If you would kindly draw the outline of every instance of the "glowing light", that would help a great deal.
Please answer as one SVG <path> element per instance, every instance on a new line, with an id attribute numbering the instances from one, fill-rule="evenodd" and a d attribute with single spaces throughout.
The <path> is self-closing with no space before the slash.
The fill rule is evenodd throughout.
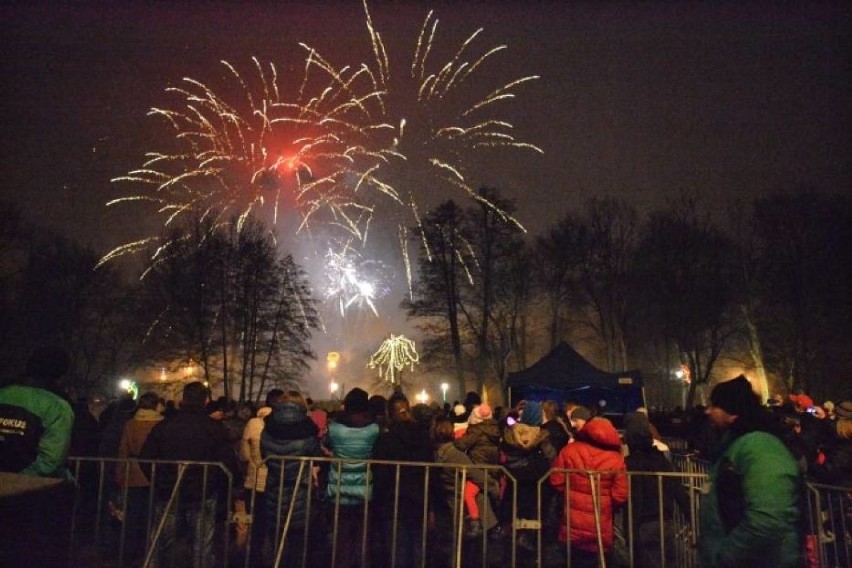
<path id="1" fill-rule="evenodd" d="M 134 400 L 138 398 L 139 393 L 139 389 L 137 384 L 133 381 L 128 379 L 123 379 L 119 381 L 119 388 L 124 391 L 131 395 Z"/>
<path id="2" fill-rule="evenodd" d="M 442 394 L 442 402 L 446 403 L 447 401 L 447 392 L 449 388 L 449 384 L 445 382 L 441 383 L 440 387 Z"/>
<path id="3" fill-rule="evenodd" d="M 379 376 L 392 384 L 398 384 L 400 376 L 405 367 L 409 367 L 412 372 L 415 364 L 419 363 L 419 355 L 416 350 L 415 342 L 401 335 L 397 336 L 391 334 L 388 339 L 384 340 L 376 353 L 372 355 L 367 366 L 372 369 L 378 369 Z"/>
<path id="4" fill-rule="evenodd" d="M 428 403 L 429 397 L 424 388 L 420 393 L 417 394 L 415 398 L 419 403 L 424 404 Z"/>

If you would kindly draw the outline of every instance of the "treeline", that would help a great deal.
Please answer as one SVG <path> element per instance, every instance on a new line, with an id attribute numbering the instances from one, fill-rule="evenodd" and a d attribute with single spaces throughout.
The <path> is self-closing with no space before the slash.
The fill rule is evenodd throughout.
<path id="1" fill-rule="evenodd" d="M 845 396 L 852 367 L 852 319 L 850 315 L 852 256 L 852 213 L 849 196 L 828 196 L 811 192 L 782 193 L 730 206 L 720 220 L 703 213 L 700 202 L 685 197 L 644 215 L 621 200 L 593 197 L 579 214 L 570 214 L 539 235 L 526 235 L 507 216 L 480 202 L 464 208 L 449 200 L 424 215 L 422 226 L 412 228 L 412 242 L 421 248 L 413 298 L 403 304 L 412 319 L 424 332 L 422 361 L 434 370 L 454 375 L 460 391 L 486 386 L 504 389 L 507 372 L 527 367 L 563 339 L 578 345 L 602 368 L 614 371 L 641 367 L 657 400 L 679 403 L 684 379 L 673 376 L 675 368 L 688 371 L 688 404 L 692 404 L 698 387 L 726 368 L 751 370 L 765 397 L 771 384 L 789 390 L 802 389 L 817 396 Z M 480 196 L 510 215 L 515 206 L 492 189 L 481 189 Z"/>
<path id="2" fill-rule="evenodd" d="M 562 339 L 570 342 L 606 370 L 642 369 L 652 402 L 676 404 L 684 387 L 672 370 L 688 369 L 690 404 L 699 386 L 733 368 L 750 371 L 766 395 L 770 385 L 804 390 L 817 397 L 847 396 L 852 363 L 852 327 L 850 286 L 852 227 L 851 197 L 802 192 L 779 194 L 736 205 L 714 219 L 702 212 L 701 203 L 684 197 L 659 210 L 643 213 L 619 200 L 598 197 L 538 234 L 524 233 L 510 218 L 516 207 L 495 189 L 481 189 L 482 201 L 442 203 L 423 215 L 421 226 L 411 228 L 412 245 L 420 248 L 410 297 L 402 305 L 420 330 L 421 369 L 455 377 L 458 392 L 504 387 L 508 372 L 528 367 Z M 302 267 L 280 249 L 265 227 L 251 221 L 239 231 L 197 220 L 161 236 L 161 248 L 149 251 L 145 272 L 128 274 L 109 263 L 96 268 L 99 255 L 63 237 L 27 223 L 13 206 L 0 202 L 0 360 L 6 377 L 18 373 L 34 345 L 48 341 L 66 346 L 73 359 L 68 385 L 80 394 L 111 393 L 122 374 L 141 368 L 164 368 L 169 374 L 193 363 L 199 375 L 238 400 L 253 400 L 272 386 L 298 385 L 314 356 L 310 346 L 311 333 L 318 327 L 317 307 Z"/>
<path id="3" fill-rule="evenodd" d="M 71 371 L 66 378 L 68 390 L 81 396 L 99 393 L 114 395 L 118 380 L 126 373 L 146 367 L 160 369 L 172 376 L 184 369 L 196 369 L 198 378 L 222 387 L 229 398 L 253 401 L 272 386 L 298 385 L 313 356 L 309 341 L 319 322 L 305 273 L 290 255 L 280 254 L 272 236 L 260 225 L 250 222 L 237 232 L 233 223 L 214 226 L 208 221 L 198 221 L 163 235 L 160 249 L 152 249 L 143 274 L 123 275 L 110 263 L 98 266 L 99 256 L 64 237 L 27 224 L 13 206 L 1 204 L 0 214 L 3 231 L 0 240 L 0 299 L 4 316 L 0 320 L 0 359 L 6 376 L 20 373 L 29 352 L 39 343 L 55 343 L 67 348 L 72 358 Z"/>

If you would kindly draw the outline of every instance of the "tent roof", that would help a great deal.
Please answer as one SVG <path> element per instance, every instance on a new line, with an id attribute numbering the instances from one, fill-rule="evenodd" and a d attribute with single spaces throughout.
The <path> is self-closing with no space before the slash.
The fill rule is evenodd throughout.
<path id="1" fill-rule="evenodd" d="M 508 385 L 513 388 L 527 387 L 529 386 L 559 388 L 586 385 L 609 385 L 618 384 L 619 377 L 630 377 L 637 381 L 641 376 L 638 371 L 627 371 L 616 373 L 611 373 L 599 369 L 590 363 L 566 342 L 561 342 L 540 360 L 526 369 L 508 374 Z"/>

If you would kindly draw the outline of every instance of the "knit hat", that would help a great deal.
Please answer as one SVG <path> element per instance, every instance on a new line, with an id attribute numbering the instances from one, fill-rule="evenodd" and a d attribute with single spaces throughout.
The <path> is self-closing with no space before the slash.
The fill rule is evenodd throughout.
<path id="1" fill-rule="evenodd" d="M 469 418 L 469 424 L 478 424 L 488 419 L 492 418 L 492 411 L 489 405 L 485 404 L 481 404 L 473 408 Z"/>
<path id="2" fill-rule="evenodd" d="M 788 397 L 795 405 L 796 409 L 799 411 L 804 411 L 814 406 L 812 398 L 807 395 L 803 394 L 796 395 L 792 394 Z"/>
<path id="3" fill-rule="evenodd" d="M 760 407 L 759 400 L 753 390 L 750 383 L 743 375 L 739 376 L 731 380 L 719 383 L 713 388 L 710 397 L 712 405 L 721 408 L 729 414 L 737 416 L 753 413 L 755 409 Z"/>
<path id="4" fill-rule="evenodd" d="M 836 416 L 840 419 L 847 420 L 852 419 L 852 401 L 847 400 L 841 403 L 836 406 L 835 411 Z"/>
<path id="5" fill-rule="evenodd" d="M 542 422 L 542 411 L 540 403 L 535 401 L 527 401 L 520 418 L 521 423 L 532 426 L 541 426 Z"/>
<path id="6" fill-rule="evenodd" d="M 453 408 L 453 414 L 458 417 L 464 415 L 467 411 L 464 405 L 460 404 L 456 404 Z"/>
<path id="7" fill-rule="evenodd" d="M 570 420 L 580 420 L 587 421 L 591 419 L 592 417 L 591 411 L 587 408 L 583 406 L 576 406 L 572 411 L 570 415 Z"/>
<path id="8" fill-rule="evenodd" d="M 343 401 L 344 410 L 352 414 L 367 412 L 370 410 L 368 393 L 357 387 L 348 392 Z"/>

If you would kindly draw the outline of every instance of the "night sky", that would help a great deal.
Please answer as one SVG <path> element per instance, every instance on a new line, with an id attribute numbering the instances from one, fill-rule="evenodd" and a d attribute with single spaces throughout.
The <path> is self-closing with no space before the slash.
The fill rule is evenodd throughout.
<path id="1" fill-rule="evenodd" d="M 370 10 L 391 51 L 409 51 L 429 7 L 439 17 L 438 45 L 455 46 L 478 27 L 485 27 L 482 45 L 508 44 L 509 48 L 493 61 L 501 80 L 536 73 L 542 79 L 519 91 L 519 98 L 499 111 L 515 125 L 518 136 L 542 147 L 546 154 L 515 152 L 513 159 L 481 164 L 481 183 L 499 187 L 520 200 L 520 220 L 535 231 L 593 195 L 617 195 L 643 207 L 654 207 L 683 190 L 715 196 L 762 193 L 771 189 L 805 186 L 827 191 L 848 190 L 850 183 L 850 10 L 845 2 L 796 3 L 795 8 L 765 3 L 680 3 L 460 2 L 446 3 L 374 2 Z M 159 147 L 145 111 L 168 100 L 163 89 L 187 76 L 213 84 L 222 73 L 220 58 L 246 68 L 252 55 L 278 63 L 282 75 L 299 72 L 304 55 L 296 43 L 306 42 L 330 57 L 357 63 L 369 58 L 369 45 L 360 1 L 311 3 L 265 2 L 248 8 L 240 3 L 114 3 L 54 6 L 7 5 L 3 7 L 3 195 L 21 203 L 26 212 L 104 250 L 116 245 L 114 232 L 139 221 L 137 215 L 102 207 L 117 191 L 108 180 L 140 164 L 142 152 Z"/>
<path id="2" fill-rule="evenodd" d="M 538 2 L 371 2 L 371 13 L 392 54 L 408 56 L 427 11 L 433 8 L 439 20 L 437 46 L 452 48 L 483 26 L 482 46 L 509 44 L 481 79 L 502 81 L 534 73 L 542 79 L 518 91 L 519 97 L 498 112 L 516 126 L 516 135 L 541 147 L 545 153 L 517 152 L 474 164 L 474 185 L 491 185 L 518 199 L 520 221 L 535 233 L 593 196 L 618 196 L 648 211 L 684 191 L 705 196 L 707 203 L 721 211 L 728 197 L 759 195 L 777 189 L 805 187 L 828 192 L 849 191 L 852 100 L 850 89 L 850 2 L 789 3 L 749 2 L 714 3 Z M 158 228 L 131 207 L 105 209 L 104 203 L 119 194 L 109 180 L 141 165 L 142 153 L 162 146 L 147 109 L 168 104 L 164 90 L 188 76 L 212 85 L 222 76 L 221 58 L 246 69 L 252 56 L 276 63 L 282 76 L 300 78 L 305 53 L 297 44 L 305 41 L 336 62 L 360 63 L 371 56 L 361 1 L 344 2 L 174 3 L 132 2 L 69 4 L 7 2 L 1 9 L 3 32 L 2 196 L 19 204 L 34 221 L 63 231 L 102 252 Z"/>

